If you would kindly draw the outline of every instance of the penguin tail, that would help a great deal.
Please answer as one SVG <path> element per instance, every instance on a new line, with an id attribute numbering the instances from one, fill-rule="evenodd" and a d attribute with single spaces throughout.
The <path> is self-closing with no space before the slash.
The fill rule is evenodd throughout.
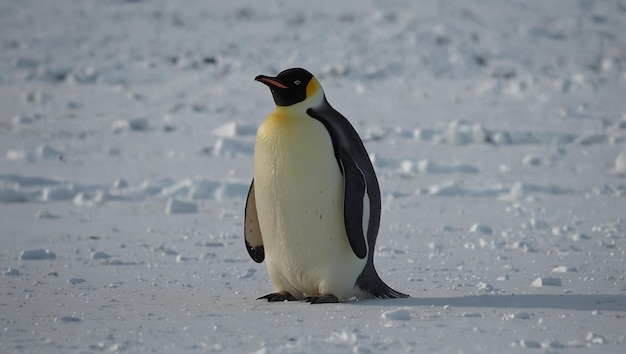
<path id="1" fill-rule="evenodd" d="M 411 296 L 400 292 L 390 287 L 380 278 L 372 264 L 369 262 L 357 279 L 356 285 L 364 294 L 366 298 L 380 298 L 384 299 L 393 298 L 407 298 Z"/>

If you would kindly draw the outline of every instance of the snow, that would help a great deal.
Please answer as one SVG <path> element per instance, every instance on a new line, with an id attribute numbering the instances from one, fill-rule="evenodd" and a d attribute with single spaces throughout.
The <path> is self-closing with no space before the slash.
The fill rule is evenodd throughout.
<path id="1" fill-rule="evenodd" d="M 411 318 L 410 312 L 406 309 L 396 309 L 398 310 L 394 310 L 383 312 L 381 316 L 383 318 L 390 321 L 409 321 Z"/>
<path id="2" fill-rule="evenodd" d="M 626 337 L 625 215 L 626 179 L 626 4 L 622 1 L 408 1 L 227 2 L 143 0 L 97 1 L 0 1 L 0 270 L 0 353 L 17 352 L 357 352 L 584 352 L 622 353 Z M 406 299 L 348 301 L 340 304 L 272 303 L 254 300 L 272 291 L 265 265 L 252 262 L 243 245 L 243 208 L 252 176 L 255 130 L 274 105 L 266 87 L 253 83 L 254 76 L 297 66 L 307 68 L 319 78 L 331 104 L 352 122 L 365 143 L 380 180 L 383 206 L 375 263 L 385 282 L 413 297 Z"/>

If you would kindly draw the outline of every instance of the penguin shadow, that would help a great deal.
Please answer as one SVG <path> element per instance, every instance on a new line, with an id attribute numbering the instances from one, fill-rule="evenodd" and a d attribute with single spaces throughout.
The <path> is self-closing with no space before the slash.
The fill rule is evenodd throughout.
<path id="1" fill-rule="evenodd" d="M 354 305 L 369 306 L 408 307 L 442 307 L 447 305 L 452 307 L 475 308 L 545 309 L 555 309 L 589 311 L 626 312 L 626 295 L 592 294 L 511 294 L 507 295 L 480 295 L 453 297 L 416 297 L 379 300 L 375 299 L 347 302 Z"/>

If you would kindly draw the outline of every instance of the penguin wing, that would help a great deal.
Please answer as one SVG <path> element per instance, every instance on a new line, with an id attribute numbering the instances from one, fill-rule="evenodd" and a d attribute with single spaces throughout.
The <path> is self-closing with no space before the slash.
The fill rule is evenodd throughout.
<path id="1" fill-rule="evenodd" d="M 263 242 L 259 225 L 256 206 L 254 188 L 254 180 L 253 180 L 250 187 L 247 198 L 245 209 L 245 214 L 244 235 L 246 248 L 250 256 L 255 262 L 259 263 L 263 262 L 265 256 Z"/>
<path id="2" fill-rule="evenodd" d="M 328 131 L 332 141 L 335 155 L 340 169 L 344 177 L 344 219 L 347 235 L 352 249 L 356 256 L 362 259 L 372 252 L 375 243 L 380 221 L 380 191 L 374 170 L 366 150 L 357 132 L 345 117 L 331 107 L 325 100 L 320 107 L 307 109 L 307 114 L 322 123 Z"/>
<path id="3" fill-rule="evenodd" d="M 361 259 L 365 258 L 367 254 L 367 245 L 364 231 L 370 216 L 366 215 L 365 204 L 369 204 L 367 192 L 365 178 L 357 163 L 348 155 L 340 152 L 339 157 L 340 166 L 342 167 L 344 179 L 344 221 L 349 241 L 355 255 Z"/>

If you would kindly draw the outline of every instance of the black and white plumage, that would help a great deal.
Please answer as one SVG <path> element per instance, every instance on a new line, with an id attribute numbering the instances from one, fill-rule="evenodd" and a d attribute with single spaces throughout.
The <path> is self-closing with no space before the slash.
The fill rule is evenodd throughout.
<path id="1" fill-rule="evenodd" d="M 374 268 L 373 257 L 380 219 L 381 206 L 379 185 L 373 167 L 363 143 L 349 121 L 329 104 L 317 79 L 305 69 L 287 69 L 275 77 L 259 76 L 254 79 L 268 85 L 277 107 L 260 126 L 256 136 L 254 178 L 251 185 L 245 209 L 245 235 L 246 247 L 252 259 L 259 263 L 266 260 L 270 278 L 276 292 L 263 297 L 269 301 L 306 300 L 313 303 L 334 302 L 353 297 L 362 298 L 391 298 L 408 296 L 391 288 L 382 281 Z"/>

